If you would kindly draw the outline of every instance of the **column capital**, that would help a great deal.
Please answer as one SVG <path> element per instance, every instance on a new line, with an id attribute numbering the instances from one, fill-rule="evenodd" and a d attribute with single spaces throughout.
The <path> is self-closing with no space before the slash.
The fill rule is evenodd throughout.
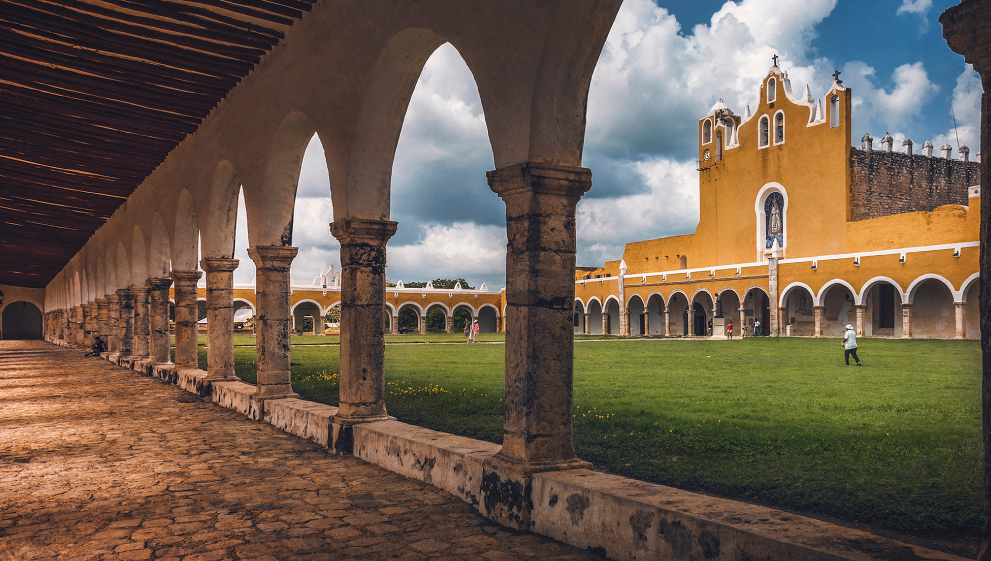
<path id="1" fill-rule="evenodd" d="M 826 307 L 822 305 L 814 305 L 813 308 L 815 310 L 822 310 Z"/>
<path id="2" fill-rule="evenodd" d="M 248 254 L 255 264 L 257 269 L 277 269 L 288 268 L 298 252 L 298 248 L 290 246 L 257 246 L 248 249 Z"/>
<path id="3" fill-rule="evenodd" d="M 134 295 L 133 294 L 130 287 L 125 287 L 127 288 L 121 288 L 116 291 L 118 298 L 126 297 L 130 297 Z"/>
<path id="4" fill-rule="evenodd" d="M 239 260 L 228 258 L 203 258 L 201 261 L 200 266 L 206 273 L 218 272 L 232 272 L 239 266 Z"/>
<path id="5" fill-rule="evenodd" d="M 330 230 L 332 234 L 342 245 L 361 244 L 367 244 L 384 245 L 397 231 L 398 223 L 395 221 L 375 219 L 353 218 L 346 218 L 330 223 Z"/>
<path id="6" fill-rule="evenodd" d="M 503 198 L 523 193 L 555 194 L 579 198 L 591 188 L 591 170 L 586 168 L 539 162 L 523 162 L 487 172 L 486 176 L 491 190 Z"/>
<path id="7" fill-rule="evenodd" d="M 102 298 L 97 298 L 96 297 L 95 302 L 98 306 L 102 304 L 102 305 L 106 305 L 108 301 L 108 299 L 104 297 L 100 297 Z"/>
<path id="8" fill-rule="evenodd" d="M 111 304 L 119 302 L 119 296 L 115 291 L 114 293 L 108 294 L 106 300 Z"/>
<path id="9" fill-rule="evenodd" d="M 173 279 L 167 277 L 165 278 L 149 278 L 147 281 L 147 285 L 150 290 L 166 290 L 171 287 L 173 283 Z"/>
<path id="10" fill-rule="evenodd" d="M 913 303 L 907 303 L 903 302 L 901 305 L 902 308 L 911 308 L 913 305 Z"/>
<path id="11" fill-rule="evenodd" d="M 171 270 L 171 277 L 176 287 L 183 286 L 189 286 L 194 285 L 198 282 L 202 275 L 202 272 L 198 270 Z"/>
<path id="12" fill-rule="evenodd" d="M 150 293 L 151 288 L 148 284 L 136 285 L 131 285 L 131 292 L 137 295 L 142 295 Z"/>

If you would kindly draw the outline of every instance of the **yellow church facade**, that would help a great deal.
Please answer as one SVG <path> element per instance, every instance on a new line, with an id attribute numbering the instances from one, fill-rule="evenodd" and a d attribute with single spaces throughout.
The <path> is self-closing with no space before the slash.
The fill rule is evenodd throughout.
<path id="1" fill-rule="evenodd" d="M 699 122 L 699 180 L 700 220 L 693 234 L 627 243 L 621 259 L 576 270 L 574 315 L 575 333 L 664 336 L 726 336 L 730 323 L 734 338 L 743 333 L 782 336 L 839 336 L 848 323 L 862 336 L 906 338 L 979 338 L 978 278 L 979 236 L 979 163 L 969 161 L 969 149 L 962 145 L 956 158 L 947 144 L 936 153 L 928 141 L 918 150 L 908 138 L 897 149 L 886 133 L 878 150 L 868 133 L 858 149 L 851 142 L 851 92 L 837 76 L 827 94 L 814 100 L 807 86 L 800 98 L 793 95 L 787 73 L 774 65 L 763 80 L 758 106 L 737 116 L 721 99 Z"/>

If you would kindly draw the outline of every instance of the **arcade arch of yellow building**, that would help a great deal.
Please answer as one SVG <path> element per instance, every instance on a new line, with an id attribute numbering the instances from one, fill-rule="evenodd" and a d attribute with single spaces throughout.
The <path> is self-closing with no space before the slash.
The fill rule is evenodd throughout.
<path id="1" fill-rule="evenodd" d="M 759 320 L 763 335 L 798 336 L 840 336 L 846 324 L 853 324 L 860 336 L 944 338 L 980 338 L 978 292 L 980 212 L 979 163 L 968 161 L 969 150 L 964 145 L 957 160 L 945 144 L 936 156 L 927 141 L 918 155 L 908 139 L 898 153 L 889 134 L 881 140 L 881 150 L 874 150 L 872 136 L 866 134 L 859 149 L 851 144 L 851 92 L 837 76 L 826 95 L 814 100 L 807 86 L 802 97 L 794 97 L 787 74 L 775 64 L 763 80 L 757 109 L 738 116 L 720 99 L 699 122 L 700 221 L 694 234 L 627 243 L 622 258 L 599 266 L 576 269 L 575 333 L 631 335 L 725 337 L 730 322 L 737 337 L 745 324 L 750 335 Z"/>

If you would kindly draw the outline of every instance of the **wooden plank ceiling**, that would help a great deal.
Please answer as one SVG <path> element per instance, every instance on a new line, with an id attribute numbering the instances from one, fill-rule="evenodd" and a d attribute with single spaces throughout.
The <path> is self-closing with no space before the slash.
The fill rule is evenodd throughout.
<path id="1" fill-rule="evenodd" d="M 309 9 L 314 0 L 0 0 L 0 284 L 44 288 L 178 143 L 183 140 L 284 35 L 285 31 Z"/>

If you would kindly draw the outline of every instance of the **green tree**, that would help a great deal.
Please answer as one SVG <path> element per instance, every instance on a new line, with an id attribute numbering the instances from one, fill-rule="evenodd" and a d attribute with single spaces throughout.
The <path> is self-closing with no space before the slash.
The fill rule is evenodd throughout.
<path id="1" fill-rule="evenodd" d="M 326 322 L 331 323 L 338 324 L 340 321 L 340 316 L 341 310 L 340 305 L 335 305 L 327 312 L 326 317 Z"/>
<path id="2" fill-rule="evenodd" d="M 404 283 L 404 287 L 407 288 L 425 288 L 427 284 L 426 282 L 419 282 L 413 281 L 415 282 Z"/>
<path id="3" fill-rule="evenodd" d="M 465 326 L 466 321 L 471 321 L 471 315 L 470 311 L 463 307 L 459 307 L 453 314 L 453 327 L 455 331 L 463 331 Z"/>
<path id="4" fill-rule="evenodd" d="M 302 323 L 302 332 L 308 332 L 313 331 L 313 318 L 309 316 L 304 316 Z"/>
<path id="5" fill-rule="evenodd" d="M 475 287 L 469 285 L 465 279 L 461 278 L 457 278 L 455 279 L 435 279 L 432 281 L 434 288 L 441 289 L 454 289 L 456 285 L 460 282 L 462 289 L 470 290 L 474 290 Z"/>
<path id="6" fill-rule="evenodd" d="M 446 331 L 446 315 L 441 307 L 435 306 L 428 311 L 426 318 L 426 325 L 428 330 L 435 330 Z"/>
<path id="7" fill-rule="evenodd" d="M 417 312 L 411 307 L 407 307 L 400 311 L 398 325 L 399 329 L 408 332 L 417 331 L 419 326 L 419 320 Z"/>

